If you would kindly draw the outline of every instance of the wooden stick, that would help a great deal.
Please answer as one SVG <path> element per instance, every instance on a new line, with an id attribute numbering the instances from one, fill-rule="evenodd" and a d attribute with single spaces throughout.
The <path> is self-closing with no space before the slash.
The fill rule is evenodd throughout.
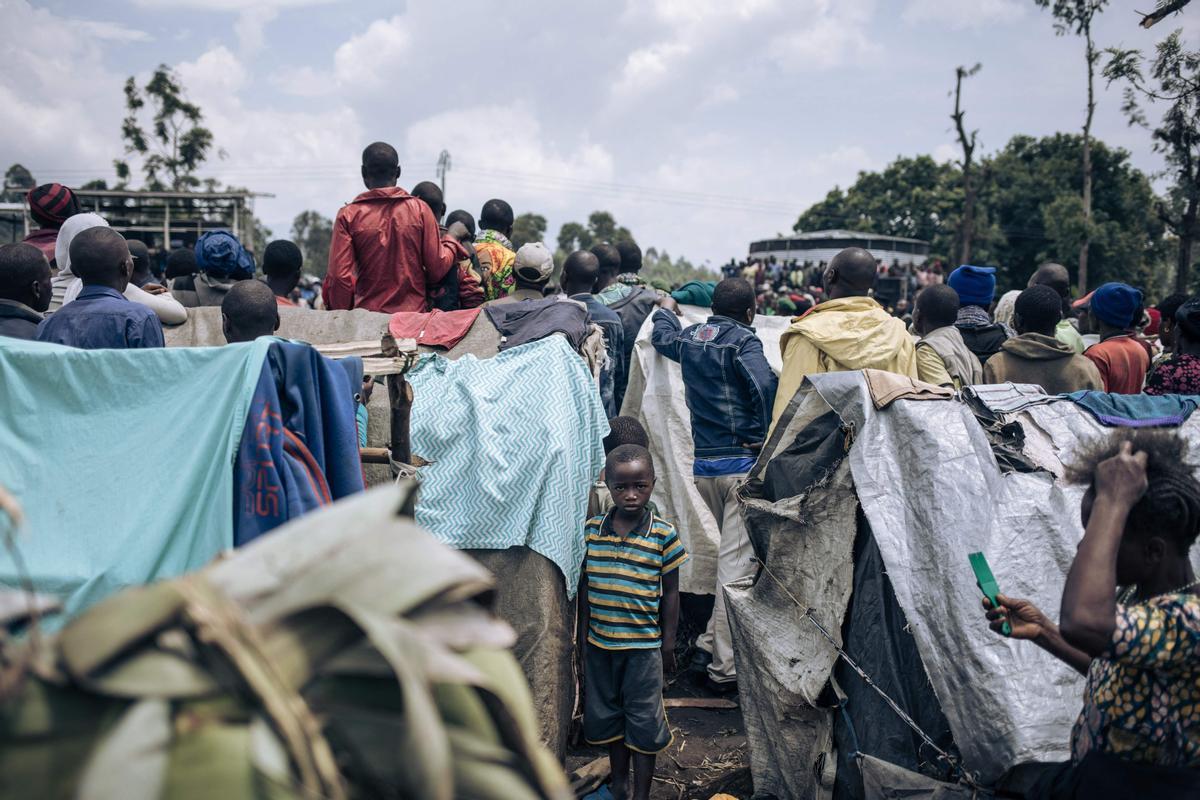
<path id="1" fill-rule="evenodd" d="M 737 703 L 731 700 L 723 698 L 665 698 L 663 707 L 670 708 L 691 708 L 725 710 L 731 710 L 739 707 Z"/>
<path id="2" fill-rule="evenodd" d="M 360 456 L 363 464 L 375 464 L 388 465 L 390 462 L 389 458 L 390 452 L 388 448 L 366 447 L 360 449 Z"/>

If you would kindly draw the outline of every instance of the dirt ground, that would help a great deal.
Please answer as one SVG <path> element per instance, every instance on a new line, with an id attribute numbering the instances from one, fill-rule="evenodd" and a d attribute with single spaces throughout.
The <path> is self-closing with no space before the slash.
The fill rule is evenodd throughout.
<path id="1" fill-rule="evenodd" d="M 740 708 L 672 708 L 669 701 L 674 698 L 714 698 L 687 670 L 694 653 L 692 643 L 701 630 L 699 621 L 707 620 L 713 599 L 683 594 L 677 660 L 681 669 L 668 679 L 664 693 L 668 701 L 667 715 L 674 737 L 673 744 L 657 758 L 654 785 L 650 796 L 655 800 L 707 800 L 716 794 L 724 793 L 741 800 L 748 800 L 753 794 L 749 770 L 749 754 Z M 605 748 L 582 745 L 569 749 L 566 767 L 569 774 L 595 759 L 606 756 Z M 737 695 L 720 698 L 737 703 Z"/>

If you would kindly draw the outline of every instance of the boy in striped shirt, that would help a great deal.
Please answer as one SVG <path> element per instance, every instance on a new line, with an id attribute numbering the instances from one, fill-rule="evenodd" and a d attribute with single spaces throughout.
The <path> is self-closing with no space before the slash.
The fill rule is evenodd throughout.
<path id="1" fill-rule="evenodd" d="M 663 670 L 675 670 L 674 651 L 679 608 L 678 567 L 689 557 L 673 526 L 647 509 L 656 479 L 651 454 L 639 445 L 623 445 L 609 453 L 604 476 L 615 505 L 608 514 L 591 518 L 585 525 L 586 553 L 578 596 L 580 668 L 584 685 L 584 737 L 590 743 L 608 745 L 612 776 L 611 791 L 615 800 L 648 800 L 657 752 L 666 748 L 672 739 L 662 702 Z M 631 758 L 633 766 L 633 792 L 627 791 Z"/>

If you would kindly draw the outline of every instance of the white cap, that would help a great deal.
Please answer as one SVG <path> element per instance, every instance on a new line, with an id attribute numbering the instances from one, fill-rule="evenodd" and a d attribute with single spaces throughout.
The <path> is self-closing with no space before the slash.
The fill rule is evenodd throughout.
<path id="1" fill-rule="evenodd" d="M 532 242 L 521 246 L 517 251 L 513 271 L 526 281 L 537 282 L 548 280 L 552 274 L 555 266 L 552 253 L 542 242 Z"/>

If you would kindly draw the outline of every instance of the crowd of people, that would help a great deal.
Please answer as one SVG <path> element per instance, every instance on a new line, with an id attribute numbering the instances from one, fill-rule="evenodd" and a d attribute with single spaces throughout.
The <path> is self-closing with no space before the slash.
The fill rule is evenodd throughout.
<path id="1" fill-rule="evenodd" d="M 742 277 L 755 289 L 758 313 L 768 316 L 799 316 L 824 299 L 824 277 L 827 261 L 779 259 L 775 256 L 759 257 L 752 256 L 742 260 L 732 259 L 720 268 L 724 278 Z M 916 265 L 895 260 L 889 265 L 882 259 L 876 259 L 876 277 L 887 281 L 877 281 L 874 297 L 888 312 L 910 320 L 912 307 L 911 300 L 919 290 L 945 282 L 945 270 L 941 261 L 935 259 Z"/>
<path id="2" fill-rule="evenodd" d="M 1200 394 L 1200 299 L 1174 295 L 1147 309 L 1141 290 L 1113 282 L 1073 301 L 1067 269 L 1054 263 L 1039 266 L 1024 289 L 996 297 L 995 269 L 964 264 L 944 276 L 939 264 L 916 271 L 882 265 L 866 249 L 850 248 L 819 265 L 754 261 L 727 265 L 725 279 L 698 294 L 712 311 L 705 321 L 684 327 L 678 302 L 694 297 L 686 287 L 672 296 L 652 288 L 640 275 L 642 252 L 633 242 L 601 243 L 566 255 L 556 287 L 554 254 L 541 242 L 513 247 L 514 209 L 502 199 L 487 200 L 478 216 L 447 208 L 438 186 L 425 182 L 404 191 L 397 152 L 382 142 L 362 152 L 363 191 L 336 214 L 326 277 L 316 306 L 387 313 L 452 311 L 489 305 L 580 303 L 603 333 L 606 358 L 597 389 L 611 422 L 603 481 L 582 532 L 587 544 L 579 595 L 578 663 L 583 677 L 585 737 L 610 749 L 613 797 L 647 798 L 656 754 L 671 741 L 662 702 L 663 671 L 673 669 L 679 606 L 677 569 L 689 556 L 677 530 L 654 507 L 655 468 L 646 431 L 633 419 L 620 416 L 637 334 L 651 317 L 653 349 L 680 366 L 691 420 L 694 483 L 720 528 L 714 609 L 689 666 L 714 693 L 736 692 L 737 674 L 722 586 L 754 572 L 753 553 L 736 492 L 806 376 L 870 368 L 953 389 L 1000 382 L 1037 385 L 1051 394 L 1093 390 L 1125 395 Z M 1196 790 L 1200 753 L 1200 598 L 1187 556 L 1200 528 L 1200 485 L 1182 460 L 1176 437 L 1138 439 L 1081 461 L 1081 479 L 1091 486 L 1083 501 L 1084 538 L 1064 590 L 1063 617 L 1057 627 L 1024 600 L 1003 597 L 987 616 L 997 631 L 1007 621 L 1015 638 L 1030 639 L 1090 676 L 1085 711 L 1075 735 L 1075 770 L 1063 779 L 1085 787 L 1140 769 L 1139 778 Z M 261 278 L 253 257 L 231 232 L 211 231 L 155 264 L 144 243 L 124 238 L 99 215 L 81 212 L 69 188 L 53 183 L 29 191 L 28 206 L 40 227 L 23 243 L 0 246 L 0 335 L 89 349 L 163 347 L 163 326 L 184 322 L 191 307 L 219 306 L 228 343 L 275 334 L 283 307 L 298 307 L 303 257 L 294 242 L 273 240 L 262 253 Z M 780 339 L 782 370 L 772 370 L 753 324 L 759 313 L 794 317 Z M 874 295 L 881 274 L 906 281 L 900 302 L 884 307 Z M 1118 598 L 1117 584 L 1134 590 Z"/>

